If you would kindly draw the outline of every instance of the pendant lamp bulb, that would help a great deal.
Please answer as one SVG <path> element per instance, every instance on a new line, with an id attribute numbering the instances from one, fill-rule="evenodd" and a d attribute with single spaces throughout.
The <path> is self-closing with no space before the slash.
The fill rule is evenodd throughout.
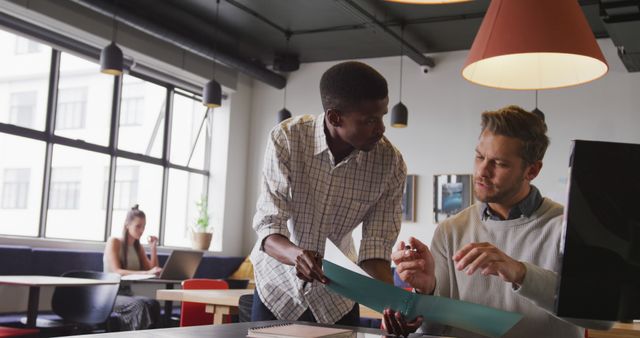
<path id="1" fill-rule="evenodd" d="M 214 60 L 212 60 L 212 76 L 211 80 L 207 82 L 203 88 L 202 97 L 202 102 L 206 107 L 211 108 L 216 108 L 221 106 L 222 95 L 221 86 L 215 79 L 216 67 L 216 63 L 215 59 L 217 44 L 217 28 L 219 17 L 219 0 L 216 0 L 216 12 L 213 50 Z"/>
<path id="2" fill-rule="evenodd" d="M 404 41 L 404 24 L 405 23 L 401 24 L 400 59 L 400 70 L 399 99 L 399 103 L 392 107 L 391 116 L 391 126 L 397 128 L 403 128 L 407 127 L 408 121 L 408 110 L 406 106 L 402 103 L 402 94 L 403 72 L 403 63 Z"/>
<path id="3" fill-rule="evenodd" d="M 112 36 L 111 43 L 102 49 L 100 55 L 100 72 L 107 74 L 117 76 L 121 75 L 123 71 L 123 54 L 121 49 L 116 45 L 117 29 L 117 23 L 116 19 L 117 11 L 117 3 L 115 4 L 112 19 Z"/>

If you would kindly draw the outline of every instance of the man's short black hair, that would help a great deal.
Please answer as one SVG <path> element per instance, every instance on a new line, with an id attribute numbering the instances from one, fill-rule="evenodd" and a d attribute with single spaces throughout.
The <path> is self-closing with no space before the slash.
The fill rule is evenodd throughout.
<path id="1" fill-rule="evenodd" d="M 354 61 L 349 61 L 334 65 L 323 74 L 320 83 L 320 89 L 322 104 L 325 112 L 330 109 L 335 109 L 344 112 L 349 111 L 354 105 L 365 101 L 385 99 L 388 95 L 388 91 L 387 82 L 383 76 L 373 68 L 363 63 Z"/>

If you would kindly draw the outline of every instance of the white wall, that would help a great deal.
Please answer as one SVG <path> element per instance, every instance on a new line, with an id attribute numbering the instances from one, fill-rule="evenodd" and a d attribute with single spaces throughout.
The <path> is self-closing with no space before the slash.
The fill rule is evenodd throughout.
<path id="1" fill-rule="evenodd" d="M 468 83 L 459 75 L 468 51 L 458 51 L 433 55 L 437 64 L 427 75 L 421 74 L 418 65 L 405 58 L 403 101 L 410 110 L 409 125 L 406 129 L 387 128 L 386 135 L 403 154 L 410 174 L 417 174 L 416 223 L 403 223 L 400 240 L 412 235 L 430 242 L 435 226 L 433 220 L 433 175 L 445 173 L 472 173 L 474 150 L 478 135 L 481 112 L 515 104 L 533 110 L 535 95 L 534 91 L 509 91 L 486 88 Z M 619 60 L 612 42 L 608 39 L 598 41 L 610 66 L 610 72 L 602 79 L 577 87 L 539 92 L 539 107 L 546 115 L 551 143 L 546 155 L 542 172 L 534 182 L 544 194 L 563 203 L 568 163 L 570 139 L 585 139 L 640 143 L 640 96 L 636 94 L 640 83 L 640 73 L 628 73 Z M 251 251 L 255 238 L 251 223 L 260 186 L 259 178 L 266 139 L 269 131 L 275 124 L 276 112 L 281 109 L 282 92 L 254 81 L 248 168 L 244 239 L 243 248 L 245 254 Z M 318 85 L 322 73 L 336 62 L 303 64 L 300 69 L 290 75 L 288 85 L 288 108 L 294 115 L 322 113 Z M 398 102 L 399 57 L 360 60 L 377 69 L 389 82 L 390 107 Z"/>
<path id="2" fill-rule="evenodd" d="M 233 256 L 238 256 L 242 254 L 242 242 L 244 218 L 244 210 L 247 168 L 247 155 L 250 136 L 248 128 L 251 105 L 252 84 L 250 79 L 240 75 L 238 83 L 238 90 L 229 97 L 229 109 L 223 110 L 216 109 L 214 113 L 214 126 L 212 138 L 212 159 L 210 187 L 211 204 L 209 209 L 212 209 L 211 219 L 214 229 L 213 248 L 220 248 L 222 255 Z"/>

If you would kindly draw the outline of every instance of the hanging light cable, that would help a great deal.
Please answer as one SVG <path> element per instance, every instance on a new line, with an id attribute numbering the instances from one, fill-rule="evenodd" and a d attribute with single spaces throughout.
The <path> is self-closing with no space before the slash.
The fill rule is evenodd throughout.
<path id="1" fill-rule="evenodd" d="M 532 109 L 532 113 L 536 115 L 542 119 L 544 122 L 545 120 L 545 114 L 539 109 L 538 108 L 538 90 L 536 90 L 535 93 L 535 107 L 533 111 Z"/>
<path id="2" fill-rule="evenodd" d="M 123 70 L 123 54 L 121 49 L 116 45 L 117 31 L 117 23 L 116 19 L 117 11 L 117 3 L 115 3 L 114 8 L 112 19 L 112 36 L 111 43 L 107 46 L 102 49 L 100 55 L 100 71 L 103 73 L 117 76 L 122 74 Z"/>
<path id="3" fill-rule="evenodd" d="M 221 106 L 222 94 L 221 86 L 215 79 L 216 67 L 216 63 L 215 59 L 217 46 L 217 37 L 219 18 L 219 8 L 220 0 L 216 0 L 216 8 L 215 29 L 214 34 L 213 57 L 214 59 L 212 63 L 213 64 L 212 71 L 212 76 L 211 80 L 207 82 L 203 88 L 202 97 L 202 103 L 209 108 L 216 108 Z"/>
<path id="4" fill-rule="evenodd" d="M 278 123 L 282 122 L 283 121 L 292 117 L 292 115 L 290 111 L 286 108 L 287 90 L 287 85 L 285 85 L 284 89 L 283 87 L 284 92 L 283 97 L 283 107 L 278 113 Z M 289 49 L 289 43 L 291 35 L 291 32 L 287 31 L 285 37 L 286 35 L 286 42 L 285 55 L 287 55 L 288 57 Z"/>
<path id="5" fill-rule="evenodd" d="M 402 95 L 403 73 L 403 60 L 404 42 L 403 38 L 404 34 L 404 24 L 401 25 L 400 58 L 400 71 L 399 98 L 399 102 L 393 106 L 391 114 L 391 126 L 397 128 L 403 128 L 407 127 L 408 121 L 408 110 L 406 106 L 402 103 Z"/>

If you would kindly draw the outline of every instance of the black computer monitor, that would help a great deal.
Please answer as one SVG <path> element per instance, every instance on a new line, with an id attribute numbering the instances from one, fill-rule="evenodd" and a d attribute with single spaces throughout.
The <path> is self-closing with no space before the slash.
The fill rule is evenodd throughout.
<path id="1" fill-rule="evenodd" d="M 574 141 L 571 155 L 567 205 L 565 209 L 561 249 L 561 266 L 556 295 L 555 312 L 560 317 L 612 321 L 626 321 L 640 318 L 640 145 L 591 141 Z"/>

